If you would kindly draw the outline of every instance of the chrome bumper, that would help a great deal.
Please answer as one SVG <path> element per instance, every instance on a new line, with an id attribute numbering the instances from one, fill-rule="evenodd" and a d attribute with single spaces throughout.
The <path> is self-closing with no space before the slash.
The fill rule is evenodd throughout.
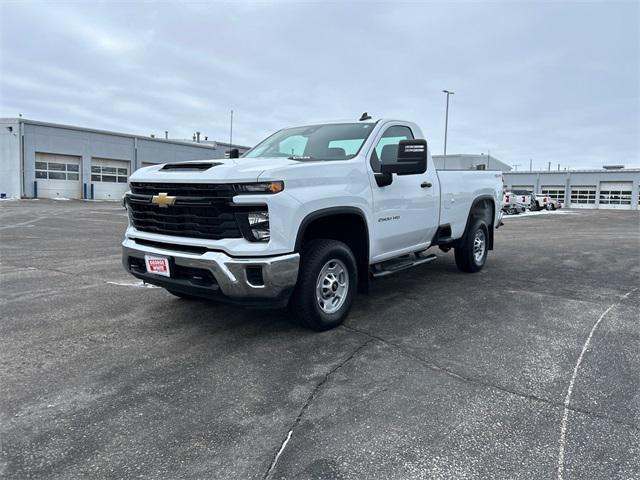
<path id="1" fill-rule="evenodd" d="M 179 280 L 131 269 L 131 257 L 143 260 L 145 254 L 157 255 L 170 258 L 171 264 L 183 267 L 209 271 L 215 280 L 214 284 L 204 286 L 195 281 L 188 293 L 201 296 L 222 296 L 232 300 L 253 299 L 258 300 L 281 299 L 288 296 L 293 289 L 297 280 L 300 257 L 298 253 L 287 254 L 273 257 L 237 258 L 231 257 L 221 252 L 209 251 L 202 254 L 189 253 L 137 244 L 134 239 L 126 238 L 123 242 L 123 262 L 125 269 L 137 277 L 154 284 L 170 289 L 175 288 L 186 293 L 189 286 L 189 280 Z M 247 267 L 260 267 L 262 274 L 262 283 L 258 285 L 252 284 L 247 275 Z"/>

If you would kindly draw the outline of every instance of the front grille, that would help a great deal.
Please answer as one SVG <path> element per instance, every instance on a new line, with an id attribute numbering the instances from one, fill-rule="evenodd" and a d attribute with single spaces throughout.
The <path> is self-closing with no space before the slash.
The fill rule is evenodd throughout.
<path id="1" fill-rule="evenodd" d="M 175 183 L 149 183 L 131 182 L 131 194 L 152 195 L 156 195 L 160 192 L 164 192 L 171 196 L 202 197 L 231 199 L 235 193 L 233 185 L 229 184 L 197 184 Z"/>
<path id="2" fill-rule="evenodd" d="M 246 207 L 234 206 L 231 201 L 234 194 L 233 186 L 226 184 L 203 184 L 147 183 L 131 182 L 131 193 L 126 197 L 131 223 L 137 230 L 166 235 L 205 239 L 242 238 L 237 214 L 246 211 Z M 174 204 L 163 208 L 151 203 L 152 196 L 162 193 L 175 198 Z"/>

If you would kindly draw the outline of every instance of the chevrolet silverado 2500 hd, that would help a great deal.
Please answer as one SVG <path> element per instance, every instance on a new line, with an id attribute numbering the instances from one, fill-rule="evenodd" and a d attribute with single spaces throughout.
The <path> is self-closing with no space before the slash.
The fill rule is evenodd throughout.
<path id="1" fill-rule="evenodd" d="M 124 198 L 130 220 L 123 243 L 123 264 L 137 278 L 162 287 L 178 297 L 219 299 L 251 306 L 287 306 L 304 325 L 319 330 L 335 327 L 345 319 L 357 291 L 367 292 L 370 280 L 436 259 L 427 249 L 438 245 L 444 251 L 454 248 L 456 265 L 464 272 L 477 272 L 484 266 L 488 251 L 493 248 L 494 229 L 500 225 L 503 184 L 500 171 L 436 170 L 420 128 L 414 123 L 395 120 L 366 120 L 318 124 L 279 130 L 239 158 L 156 165 L 137 170 L 130 178 L 130 190 Z"/>

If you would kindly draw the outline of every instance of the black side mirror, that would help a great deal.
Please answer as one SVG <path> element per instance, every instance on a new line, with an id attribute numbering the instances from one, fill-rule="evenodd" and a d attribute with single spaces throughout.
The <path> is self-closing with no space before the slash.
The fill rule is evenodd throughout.
<path id="1" fill-rule="evenodd" d="M 239 158 L 239 149 L 235 148 L 233 148 L 224 153 L 228 154 L 228 158 Z"/>
<path id="2" fill-rule="evenodd" d="M 423 139 L 417 139 L 413 140 L 403 140 L 399 142 L 396 162 L 382 163 L 381 168 L 381 172 L 390 174 L 395 173 L 399 175 L 403 175 L 420 174 L 425 172 L 427 168 L 427 142 Z"/>

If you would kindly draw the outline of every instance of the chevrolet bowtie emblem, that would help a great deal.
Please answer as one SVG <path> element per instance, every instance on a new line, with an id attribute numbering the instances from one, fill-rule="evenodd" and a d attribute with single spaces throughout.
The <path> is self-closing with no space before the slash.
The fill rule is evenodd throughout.
<path id="1" fill-rule="evenodd" d="M 167 193 L 159 193 L 158 195 L 154 195 L 151 200 L 151 203 L 157 205 L 162 208 L 166 208 L 170 205 L 174 205 L 176 200 L 176 196 L 168 196 Z"/>

